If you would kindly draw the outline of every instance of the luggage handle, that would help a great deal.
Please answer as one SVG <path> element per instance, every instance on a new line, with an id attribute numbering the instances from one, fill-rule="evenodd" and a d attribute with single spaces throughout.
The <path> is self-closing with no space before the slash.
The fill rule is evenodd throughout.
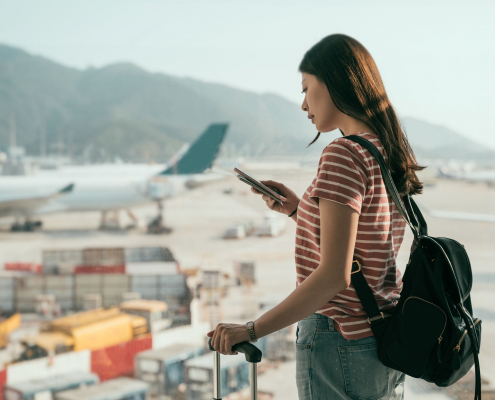
<path id="1" fill-rule="evenodd" d="M 251 363 L 257 363 L 261 361 L 262 356 L 262 352 L 254 345 L 246 341 L 236 344 L 232 347 L 232 351 L 236 352 L 240 352 L 244 354 L 247 362 Z M 210 351 L 215 351 L 211 343 L 212 338 L 209 338 L 208 344 Z"/>
<path id="2" fill-rule="evenodd" d="M 232 348 L 231 350 L 245 354 L 246 361 L 250 362 L 250 391 L 251 393 L 250 400 L 257 400 L 257 363 L 261 362 L 262 352 L 255 346 L 247 341 L 236 344 Z M 211 344 L 212 338 L 209 338 L 208 342 L 208 346 L 211 351 L 215 351 L 214 356 L 214 367 L 213 372 L 214 388 L 214 395 L 213 400 L 221 400 L 220 367 L 220 353 L 216 351 Z"/>

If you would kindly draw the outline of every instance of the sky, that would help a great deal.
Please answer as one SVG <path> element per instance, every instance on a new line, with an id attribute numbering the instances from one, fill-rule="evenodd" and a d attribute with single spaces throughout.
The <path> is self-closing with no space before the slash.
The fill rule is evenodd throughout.
<path id="1" fill-rule="evenodd" d="M 344 33 L 360 41 L 370 52 L 377 64 L 392 103 L 401 117 L 414 117 L 448 127 L 473 140 L 495 149 L 495 128 L 493 122 L 495 99 L 495 27 L 495 4 L 493 0 L 464 1 L 454 0 L 373 1 L 353 0 L 300 1 L 278 0 L 221 1 L 106 0 L 0 0 L 0 43 L 11 45 L 75 68 L 101 67 L 115 62 L 131 62 L 149 71 L 225 84 L 237 88 L 259 93 L 269 92 L 278 94 L 298 104 L 302 102 L 301 77 L 297 67 L 305 52 L 323 37 L 333 33 Z"/>

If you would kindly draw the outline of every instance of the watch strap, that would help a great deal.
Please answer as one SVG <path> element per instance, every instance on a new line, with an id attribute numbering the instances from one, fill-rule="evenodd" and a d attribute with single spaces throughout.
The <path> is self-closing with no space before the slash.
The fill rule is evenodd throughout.
<path id="1" fill-rule="evenodd" d="M 248 332 L 251 339 L 251 342 L 257 342 L 257 340 L 254 329 L 254 322 L 252 321 L 250 321 L 246 323 L 246 328 Z"/>

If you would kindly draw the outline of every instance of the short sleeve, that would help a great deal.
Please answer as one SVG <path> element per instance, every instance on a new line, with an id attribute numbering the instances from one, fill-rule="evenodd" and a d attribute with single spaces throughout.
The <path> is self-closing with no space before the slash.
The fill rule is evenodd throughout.
<path id="1" fill-rule="evenodd" d="M 361 214 L 361 210 L 367 188 L 367 169 L 359 159 L 362 158 L 361 154 L 353 149 L 351 145 L 345 142 L 337 139 L 325 148 L 320 158 L 317 176 L 312 189 L 309 195 L 310 200 L 317 205 L 319 204 L 319 198 L 325 199 L 349 206 Z"/>

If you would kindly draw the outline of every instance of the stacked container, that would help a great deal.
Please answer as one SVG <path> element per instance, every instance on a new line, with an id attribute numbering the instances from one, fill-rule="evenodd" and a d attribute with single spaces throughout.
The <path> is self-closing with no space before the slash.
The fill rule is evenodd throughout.
<path id="1" fill-rule="evenodd" d="M 33 275 L 29 276 L 19 277 L 15 278 L 15 284 L 11 285 L 15 288 L 14 302 L 15 300 L 14 308 L 20 312 L 34 312 L 36 308 L 36 297 L 40 295 L 51 294 L 55 296 L 57 302 L 60 306 L 61 310 L 65 311 L 74 309 L 74 277 L 71 275 Z"/>
<path id="2" fill-rule="evenodd" d="M 151 385 L 149 394 L 156 397 L 161 396 L 169 396 L 173 398 L 178 386 L 184 382 L 184 363 L 188 360 L 204 354 L 204 348 L 189 344 L 179 343 L 157 350 L 150 350 L 137 354 L 135 362 L 135 374 L 136 378 L 147 382 Z"/>
<path id="3" fill-rule="evenodd" d="M 83 264 L 83 250 L 68 249 L 66 250 L 45 250 L 42 255 L 43 271 L 44 274 L 71 274 L 74 272 L 74 268 Z"/>

